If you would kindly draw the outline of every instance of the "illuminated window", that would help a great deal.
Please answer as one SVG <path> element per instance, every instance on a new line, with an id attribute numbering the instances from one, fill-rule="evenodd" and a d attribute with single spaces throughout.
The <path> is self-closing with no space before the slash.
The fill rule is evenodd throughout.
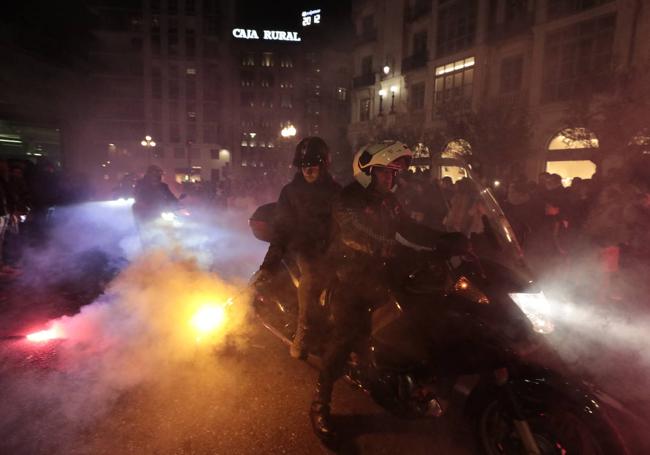
<path id="1" fill-rule="evenodd" d="M 293 60 L 290 56 L 286 56 L 286 55 L 281 58 L 280 65 L 283 68 L 292 68 L 293 66 Z"/>
<path id="2" fill-rule="evenodd" d="M 336 96 L 339 101 L 346 101 L 347 99 L 347 89 L 342 87 L 338 87 L 337 89 Z"/>
<path id="3" fill-rule="evenodd" d="M 196 68 L 188 67 L 186 70 L 186 74 L 189 75 L 196 75 Z"/>
<path id="4" fill-rule="evenodd" d="M 460 156 L 464 156 L 471 155 L 472 151 L 472 147 L 466 140 L 462 139 L 457 139 L 448 142 L 443 150 L 441 157 L 444 158 L 457 158 Z"/>
<path id="5" fill-rule="evenodd" d="M 475 58 L 470 57 L 465 59 L 456 61 L 448 64 L 436 67 L 435 71 L 434 92 L 434 104 L 440 106 L 450 103 L 458 104 L 460 102 L 462 107 L 469 107 L 472 95 Z"/>
<path id="6" fill-rule="evenodd" d="M 242 66 L 251 66 L 249 67 L 255 66 L 255 55 L 251 53 L 247 53 L 242 56 Z"/>
<path id="7" fill-rule="evenodd" d="M 240 80 L 242 88 L 243 87 L 250 87 L 254 86 L 255 77 L 254 73 L 247 71 L 242 71 L 240 75 Z"/>
<path id="8" fill-rule="evenodd" d="M 584 128 L 567 128 L 558 133 L 549 143 L 548 148 L 549 152 L 546 167 L 546 172 L 558 174 L 562 177 L 562 181 L 563 185 L 568 186 L 574 177 L 579 177 L 585 179 L 590 179 L 596 171 L 596 165 L 590 158 L 592 151 L 599 148 L 599 142 L 594 133 Z"/>
<path id="9" fill-rule="evenodd" d="M 260 84 L 260 86 L 265 88 L 269 88 L 274 86 L 274 79 L 273 75 L 269 74 L 266 74 L 261 77 Z"/>
<path id="10" fill-rule="evenodd" d="M 272 53 L 267 52 L 262 54 L 261 65 L 263 67 L 270 67 L 274 66 L 274 64 L 273 53 Z"/>
<path id="11" fill-rule="evenodd" d="M 558 133 L 549 143 L 548 149 L 552 151 L 557 150 L 584 149 L 595 148 L 599 148 L 599 141 L 593 132 L 591 132 L 584 128 L 567 128 Z"/>
<path id="12" fill-rule="evenodd" d="M 413 159 L 428 158 L 430 158 L 430 151 L 429 147 L 422 143 L 417 143 L 413 150 Z"/>

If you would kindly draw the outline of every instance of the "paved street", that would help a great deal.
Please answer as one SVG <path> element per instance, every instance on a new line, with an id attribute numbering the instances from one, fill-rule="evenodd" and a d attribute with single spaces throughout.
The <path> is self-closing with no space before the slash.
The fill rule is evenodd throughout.
<path id="1" fill-rule="evenodd" d="M 13 455 L 60 454 L 198 454 L 325 453 L 310 429 L 308 411 L 317 370 L 306 363 L 290 359 L 287 348 L 254 318 L 245 323 L 246 339 L 236 348 L 214 351 L 180 349 L 168 340 L 154 337 L 179 325 L 173 305 L 155 299 L 173 299 L 213 280 L 213 275 L 157 260 L 116 276 L 116 261 L 99 251 L 95 253 L 61 257 L 54 255 L 30 268 L 17 280 L 0 282 L 0 453 Z M 338 422 L 348 429 L 343 453 L 473 453 L 465 426 L 455 424 L 454 417 L 437 421 L 406 421 L 390 416 L 362 392 L 341 381 L 336 387 L 334 409 Z M 219 271 L 230 279 L 244 279 L 265 252 L 263 243 L 244 248 L 251 240 L 243 222 L 216 234 Z M 72 316 L 64 321 L 75 339 L 36 344 L 17 338 L 64 315 Z M 149 323 L 144 323 L 132 315 L 147 307 Z M 156 286 L 152 302 L 137 299 L 151 291 L 145 284 Z M 100 296 L 110 281 L 116 288 Z M 173 315 L 157 320 L 157 312 Z M 148 327 L 161 322 L 161 327 Z"/>
<path id="2" fill-rule="evenodd" d="M 208 360 L 188 361 L 171 369 L 161 364 L 163 373 L 118 395 L 104 398 L 105 409 L 78 409 L 83 415 L 65 415 L 66 400 L 77 400 L 94 391 L 77 389 L 58 383 L 66 379 L 84 384 L 84 379 L 48 371 L 48 363 L 56 363 L 56 343 L 47 348 L 35 348 L 22 341 L 4 341 L 1 346 L 3 368 L 1 384 L 4 392 L 12 392 L 12 396 L 3 398 L 4 415 L 0 421 L 0 453 L 23 454 L 210 454 L 319 453 L 326 452 L 311 433 L 307 412 L 316 370 L 303 362 L 292 360 L 283 344 L 264 329 L 257 328 L 243 351 L 211 354 Z M 392 417 L 371 402 L 369 397 L 341 381 L 335 392 L 335 412 L 341 416 L 336 420 L 349 428 L 344 453 L 392 454 L 397 453 L 473 453 L 469 445 L 469 435 L 451 423 L 454 419 L 434 421 L 406 421 Z M 38 387 L 53 387 L 68 391 L 72 396 L 41 400 L 42 392 Z M 20 368 L 7 372 L 9 364 Z"/>

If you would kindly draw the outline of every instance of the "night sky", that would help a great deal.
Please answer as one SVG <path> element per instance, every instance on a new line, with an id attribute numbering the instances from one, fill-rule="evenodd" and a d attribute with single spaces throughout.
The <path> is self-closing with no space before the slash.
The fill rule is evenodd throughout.
<path id="1" fill-rule="evenodd" d="M 331 29 L 350 19 L 351 0 L 278 0 L 273 2 L 256 0 L 244 0 L 237 3 L 238 7 L 238 20 L 241 27 L 267 26 L 275 29 L 298 30 L 302 29 L 300 12 L 308 10 L 322 8 L 322 28 Z"/>

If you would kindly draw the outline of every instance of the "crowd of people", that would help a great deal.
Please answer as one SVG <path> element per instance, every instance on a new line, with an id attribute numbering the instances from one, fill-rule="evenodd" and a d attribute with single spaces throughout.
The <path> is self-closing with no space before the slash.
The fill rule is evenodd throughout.
<path id="1" fill-rule="evenodd" d="M 540 173 L 536 182 L 526 180 L 523 176 L 509 181 L 487 182 L 513 229 L 527 262 L 538 275 L 554 278 L 567 277 L 567 271 L 578 264 L 589 263 L 596 264 L 593 271 L 601 280 L 605 298 L 622 299 L 615 282 L 622 270 L 639 272 L 650 257 L 650 176 L 645 156 L 632 160 L 625 166 L 611 169 L 604 175 L 597 173 L 590 179 L 572 178 L 568 186 L 564 187 L 562 178 L 559 174 Z M 478 211 L 474 221 L 480 224 L 480 207 L 475 206 L 472 197 L 464 197 L 470 189 L 468 179 L 460 179 L 454 183 L 450 177 L 433 180 L 423 173 L 406 175 L 401 181 L 398 194 L 414 221 L 449 230 L 450 226 L 465 231 L 480 231 L 480 227 L 470 228 L 454 225 L 454 212 Z"/>
<path id="2" fill-rule="evenodd" d="M 43 161 L 36 164 L 26 160 L 18 160 L 10 161 L 0 160 L 0 277 L 10 278 L 20 274 L 21 252 L 26 245 L 39 245 L 46 239 L 46 225 L 53 206 L 75 199 L 80 193 L 78 186 L 80 182 L 76 175 L 60 175 L 51 162 Z"/>

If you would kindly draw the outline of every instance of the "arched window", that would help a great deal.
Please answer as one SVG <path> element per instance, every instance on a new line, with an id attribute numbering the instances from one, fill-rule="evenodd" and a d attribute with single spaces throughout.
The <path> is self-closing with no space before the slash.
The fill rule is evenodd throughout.
<path id="1" fill-rule="evenodd" d="M 557 133 L 549 142 L 546 166 L 546 172 L 553 174 L 558 174 L 562 177 L 562 181 L 565 186 L 570 185 L 573 178 L 578 177 L 585 179 L 590 179 L 596 171 L 596 165 L 593 159 L 594 152 L 598 149 L 599 145 L 598 139 L 594 133 L 582 127 L 576 127 L 574 128 L 566 128 Z"/>
<path id="2" fill-rule="evenodd" d="M 448 142 L 443 150 L 442 154 L 442 158 L 457 158 L 466 156 L 472 154 L 472 149 L 470 143 L 463 139 L 456 139 Z"/>
<path id="3" fill-rule="evenodd" d="M 413 158 L 409 170 L 413 172 L 420 171 L 428 171 L 431 167 L 431 155 L 429 147 L 422 142 L 415 144 L 412 148 L 413 154 Z"/>
<path id="4" fill-rule="evenodd" d="M 455 182 L 463 178 L 467 177 L 467 172 L 464 166 L 459 166 L 454 164 L 454 161 L 468 156 L 472 154 L 472 148 L 469 142 L 463 139 L 455 139 L 446 144 L 441 154 L 440 167 L 440 178 L 449 177 Z"/>

